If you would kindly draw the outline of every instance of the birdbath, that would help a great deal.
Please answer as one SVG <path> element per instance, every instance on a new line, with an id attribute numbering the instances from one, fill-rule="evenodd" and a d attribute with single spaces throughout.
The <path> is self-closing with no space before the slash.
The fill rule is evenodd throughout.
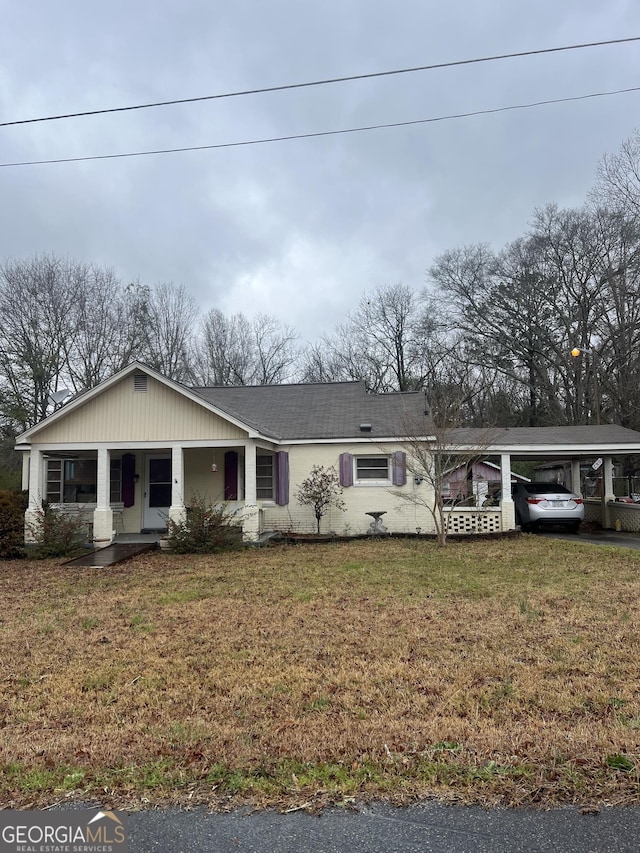
<path id="1" fill-rule="evenodd" d="M 372 517 L 372 521 L 367 532 L 371 535 L 385 534 L 387 531 L 380 518 L 387 512 L 385 511 L 366 512 L 365 514 Z"/>

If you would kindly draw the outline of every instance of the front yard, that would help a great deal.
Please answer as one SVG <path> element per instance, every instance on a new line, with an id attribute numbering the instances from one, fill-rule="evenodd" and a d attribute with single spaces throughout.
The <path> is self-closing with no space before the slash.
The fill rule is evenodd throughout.
<path id="1" fill-rule="evenodd" d="M 213 557 L 156 553 L 106 570 L 70 569 L 58 562 L 0 562 L 0 808 L 24 808 L 77 800 L 131 808 L 168 803 L 229 807 L 240 803 L 313 808 L 381 795 L 402 803 L 426 795 L 488 804 L 637 803 L 640 792 L 640 552 L 523 536 L 517 540 L 449 544 L 445 549 L 417 540 L 391 540 L 269 548 Z"/>

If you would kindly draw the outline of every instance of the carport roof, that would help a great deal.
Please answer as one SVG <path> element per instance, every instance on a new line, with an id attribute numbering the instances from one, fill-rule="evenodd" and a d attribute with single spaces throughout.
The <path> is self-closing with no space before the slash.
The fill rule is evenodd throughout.
<path id="1" fill-rule="evenodd" d="M 640 432 L 615 425 L 577 426 L 531 427 L 460 428 L 450 430 L 447 434 L 447 444 L 461 451 L 467 449 L 471 451 L 480 448 L 488 454 L 501 453 L 531 457 L 576 456 L 591 456 L 605 454 L 625 454 L 640 453 Z"/>

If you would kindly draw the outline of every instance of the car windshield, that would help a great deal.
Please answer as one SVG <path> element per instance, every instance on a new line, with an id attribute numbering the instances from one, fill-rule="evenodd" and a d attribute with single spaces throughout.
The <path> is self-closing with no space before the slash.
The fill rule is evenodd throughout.
<path id="1" fill-rule="evenodd" d="M 565 494 L 571 494 L 570 490 L 564 486 L 556 483 L 530 483 L 524 484 L 524 488 L 528 494 L 556 494 L 560 493 Z"/>

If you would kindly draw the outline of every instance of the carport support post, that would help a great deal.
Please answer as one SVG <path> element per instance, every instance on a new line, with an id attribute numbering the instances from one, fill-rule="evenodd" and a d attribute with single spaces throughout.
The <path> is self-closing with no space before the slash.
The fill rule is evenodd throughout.
<path id="1" fill-rule="evenodd" d="M 581 488 L 580 465 L 580 459 L 571 459 L 571 490 L 578 496 L 582 498 L 583 496 Z"/>
<path id="2" fill-rule="evenodd" d="M 107 448 L 99 446 L 97 456 L 97 485 L 96 506 L 93 516 L 93 541 L 99 547 L 107 544 L 113 540 L 113 513 L 110 506 L 110 454 Z"/>
<path id="3" fill-rule="evenodd" d="M 511 477 L 510 454 L 501 454 L 501 487 L 502 499 L 500 505 L 502 530 L 511 530 L 515 529 L 515 510 L 514 503 L 511 496 Z"/>
<path id="4" fill-rule="evenodd" d="M 608 529 L 612 527 L 611 518 L 611 511 L 609 505 L 609 501 L 613 501 L 615 497 L 613 482 L 613 462 L 612 457 L 608 456 L 603 458 L 603 488 L 602 523 L 604 528 Z"/>
<path id="5" fill-rule="evenodd" d="M 184 502 L 184 451 L 182 446 L 175 444 L 172 448 L 172 471 L 171 504 L 169 511 L 169 519 L 176 524 L 182 524 L 186 519 L 186 510 Z"/>

